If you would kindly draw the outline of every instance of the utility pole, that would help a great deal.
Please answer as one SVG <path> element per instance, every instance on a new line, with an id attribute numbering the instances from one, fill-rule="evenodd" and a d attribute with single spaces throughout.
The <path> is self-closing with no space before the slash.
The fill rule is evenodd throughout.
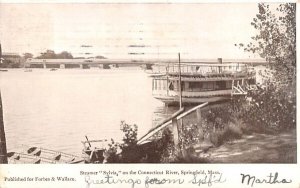
<path id="1" fill-rule="evenodd" d="M 3 113 L 3 108 L 2 104 L 1 91 L 0 92 L 0 164 L 6 164 L 8 163 L 7 158 L 7 154 L 6 141 L 4 128 Z M 2 54 L 1 43 L 0 46 L 0 62 L 2 62 Z"/>
<path id="2" fill-rule="evenodd" d="M 178 69 L 179 73 L 179 100 L 180 110 L 182 107 L 182 90 L 181 86 L 182 88 L 181 83 L 181 66 L 180 53 L 178 53 L 179 63 L 179 71 Z"/>
<path id="3" fill-rule="evenodd" d="M 180 53 L 178 53 L 179 63 L 179 67 L 178 65 L 179 69 L 179 104 L 181 110 L 182 108 L 182 90 L 181 75 L 181 64 Z M 182 142 L 181 147 L 181 154 L 183 158 L 186 158 L 187 154 L 185 149 L 185 145 L 182 139 L 181 144 Z M 177 131 L 179 134 L 179 130 L 183 131 L 183 118 L 180 119 L 179 127 L 181 127 Z M 177 126 L 178 128 L 178 123 Z"/>

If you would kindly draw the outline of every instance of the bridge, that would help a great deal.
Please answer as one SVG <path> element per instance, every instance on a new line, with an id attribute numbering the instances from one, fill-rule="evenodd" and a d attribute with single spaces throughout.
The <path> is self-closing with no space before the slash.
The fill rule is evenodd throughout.
<path id="1" fill-rule="evenodd" d="M 29 58 L 25 63 L 25 67 L 34 68 L 80 68 L 84 69 L 92 67 L 101 67 L 107 70 L 112 65 L 116 67 L 123 66 L 143 66 L 147 69 L 151 69 L 151 66 L 157 63 L 167 63 L 165 64 L 171 63 L 173 64 L 178 63 L 178 59 L 150 59 L 142 60 L 120 59 L 39 59 Z M 225 59 L 220 58 L 216 59 L 181 59 L 181 63 L 197 63 L 201 64 L 206 63 L 204 64 L 210 63 L 208 64 L 221 63 L 238 63 L 256 65 L 263 65 L 268 63 L 263 59 Z"/>
<path id="2" fill-rule="evenodd" d="M 110 65 L 113 65 L 117 67 L 122 66 L 141 66 L 143 65 L 149 68 L 156 62 L 152 61 L 133 60 L 127 59 L 35 59 L 29 58 L 25 63 L 25 67 L 34 68 L 81 68 L 85 69 L 86 68 L 95 67 L 110 68 Z"/>

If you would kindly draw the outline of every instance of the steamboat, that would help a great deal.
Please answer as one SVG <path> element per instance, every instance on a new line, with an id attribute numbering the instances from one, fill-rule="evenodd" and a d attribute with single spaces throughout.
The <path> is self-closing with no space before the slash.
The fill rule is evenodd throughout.
<path id="1" fill-rule="evenodd" d="M 163 102 L 167 105 L 175 105 L 179 103 L 181 98 L 183 104 L 192 104 L 208 102 L 214 102 L 227 100 L 237 95 L 246 95 L 249 90 L 255 89 L 256 75 L 254 68 L 248 64 L 232 63 L 222 64 L 224 63 L 208 64 L 185 63 L 183 64 L 158 64 L 160 63 L 154 65 L 150 76 L 152 77 L 152 93 L 153 97 Z"/>

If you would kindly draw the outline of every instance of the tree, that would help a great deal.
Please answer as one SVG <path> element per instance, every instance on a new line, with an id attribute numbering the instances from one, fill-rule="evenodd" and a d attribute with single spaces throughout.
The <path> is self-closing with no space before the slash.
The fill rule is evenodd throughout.
<path id="1" fill-rule="evenodd" d="M 259 12 L 250 24 L 258 31 L 258 34 L 252 37 L 253 41 L 249 44 L 245 46 L 244 44 L 239 44 L 240 47 L 244 47 L 244 50 L 249 52 L 258 53 L 262 58 L 266 58 L 267 62 L 271 62 L 270 66 L 273 71 L 277 72 L 274 75 L 277 83 L 284 84 L 290 84 L 296 80 L 296 12 L 296 3 L 288 3 L 284 4 L 280 4 L 275 13 L 270 10 L 270 6 L 265 4 L 258 4 Z"/>
<path id="2" fill-rule="evenodd" d="M 60 52 L 62 53 L 57 54 L 52 50 L 47 50 L 46 52 L 42 53 L 41 54 L 41 55 L 36 58 L 39 59 L 73 59 L 73 58 L 72 54 L 66 51 Z"/>
<path id="3" fill-rule="evenodd" d="M 41 55 L 35 58 L 40 59 L 52 59 L 56 58 L 56 55 L 54 51 L 52 50 L 46 50 L 46 52 L 41 53 Z"/>
<path id="4" fill-rule="evenodd" d="M 33 58 L 33 54 L 29 53 L 24 53 L 23 56 L 26 61 L 28 58 Z"/>
<path id="5" fill-rule="evenodd" d="M 269 130 L 276 131 L 286 130 L 291 128 L 295 128 L 296 124 L 296 3 L 287 3 L 278 5 L 275 13 L 271 11 L 270 6 L 265 4 L 258 4 L 258 13 L 251 24 L 259 33 L 252 37 L 253 41 L 249 45 L 239 44 L 239 47 L 244 47 L 244 50 L 249 52 L 258 53 L 261 57 L 266 59 L 269 63 L 270 72 L 273 73 L 273 77 L 266 81 L 263 87 L 254 92 L 249 92 L 248 96 L 252 99 L 249 104 L 249 106 L 245 112 L 244 121 L 251 125 L 260 127 L 265 127 Z"/>
<path id="6" fill-rule="evenodd" d="M 59 54 L 57 54 L 57 58 L 62 59 L 73 59 L 73 58 L 72 54 L 66 51 L 64 51 Z"/>

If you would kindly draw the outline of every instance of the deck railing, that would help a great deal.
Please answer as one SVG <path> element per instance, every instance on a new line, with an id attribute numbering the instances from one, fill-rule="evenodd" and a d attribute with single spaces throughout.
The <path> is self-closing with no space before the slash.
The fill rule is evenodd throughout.
<path id="1" fill-rule="evenodd" d="M 230 95 L 232 89 L 230 88 L 225 90 L 224 90 L 202 91 L 199 92 L 195 91 L 183 91 L 182 94 L 183 97 L 206 97 L 211 96 L 226 95 Z M 172 96 L 170 97 L 178 96 L 180 92 L 176 91 L 157 90 L 153 90 L 152 93 L 155 96 Z"/>
<path id="2" fill-rule="evenodd" d="M 207 74 L 230 74 L 240 72 L 248 72 L 252 71 L 252 68 L 247 65 L 243 64 L 183 64 L 180 66 L 180 70 L 183 75 L 186 74 L 204 75 Z M 153 73 L 167 73 L 172 74 L 172 73 L 176 74 L 179 73 L 179 66 L 176 64 L 167 64 L 169 65 L 163 64 L 155 64 L 153 67 Z"/>

